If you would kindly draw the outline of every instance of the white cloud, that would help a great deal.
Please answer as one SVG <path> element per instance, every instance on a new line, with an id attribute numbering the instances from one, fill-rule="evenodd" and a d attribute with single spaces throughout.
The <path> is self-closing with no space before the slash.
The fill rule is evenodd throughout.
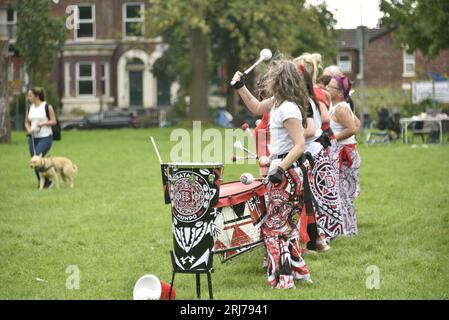
<path id="1" fill-rule="evenodd" d="M 328 8 L 334 15 L 334 17 L 337 21 L 336 28 L 355 28 L 362 24 L 370 28 L 375 28 L 378 24 L 379 19 L 383 16 L 379 8 L 379 0 L 307 0 L 306 2 L 313 5 L 319 4 L 325 2 Z"/>

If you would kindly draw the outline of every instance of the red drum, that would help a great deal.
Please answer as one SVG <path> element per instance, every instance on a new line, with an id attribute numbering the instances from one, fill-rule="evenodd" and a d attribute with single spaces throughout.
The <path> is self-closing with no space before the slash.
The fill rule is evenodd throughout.
<path id="1" fill-rule="evenodd" d="M 222 254 L 222 262 L 226 261 L 234 257 L 258 246 L 264 243 L 261 233 L 261 229 L 262 219 L 265 213 L 265 201 L 263 196 L 266 191 L 265 186 L 259 181 L 254 181 L 252 184 L 246 185 L 240 182 L 223 183 L 220 187 L 219 201 L 215 208 L 218 212 L 217 217 L 223 220 L 216 224 L 222 224 L 223 227 L 220 233 L 216 236 L 215 245 L 215 252 Z"/>

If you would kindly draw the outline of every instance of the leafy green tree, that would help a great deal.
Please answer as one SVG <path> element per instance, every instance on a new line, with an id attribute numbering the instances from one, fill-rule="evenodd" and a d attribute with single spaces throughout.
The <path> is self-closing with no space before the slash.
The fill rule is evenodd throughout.
<path id="1" fill-rule="evenodd" d="M 9 38 L 0 38 L 0 143 L 9 143 L 11 138 L 11 130 L 9 114 L 9 92 L 8 71 L 8 67 L 10 62 L 9 53 Z"/>
<path id="2" fill-rule="evenodd" d="M 53 66 L 53 62 L 56 55 L 64 43 L 66 38 L 66 31 L 64 18 L 55 18 L 51 16 L 51 1 L 45 0 L 17 0 L 16 7 L 18 19 L 17 28 L 17 37 L 16 48 L 25 63 L 30 79 L 32 85 L 46 86 L 48 83 L 48 78 Z"/>
<path id="3" fill-rule="evenodd" d="M 393 37 L 398 45 L 407 45 L 410 51 L 420 50 L 431 60 L 437 57 L 440 51 L 449 48 L 449 1 L 445 0 L 381 0 L 380 6 L 381 10 L 385 15 L 381 22 L 389 27 L 396 28 Z"/>
<path id="4" fill-rule="evenodd" d="M 290 55 L 307 51 L 315 52 L 323 50 L 334 55 L 333 32 L 334 21 L 331 13 L 323 6 L 310 8 L 304 6 L 305 0 L 262 1 L 258 0 L 208 0 L 179 1 L 175 0 L 150 0 L 148 28 L 155 35 L 163 35 L 164 41 L 170 44 L 168 55 L 156 63 L 156 71 L 161 73 L 163 65 L 170 74 L 176 73 L 168 66 L 170 60 L 172 67 L 178 70 L 178 74 L 181 78 L 181 86 L 186 83 L 190 83 L 190 119 L 207 119 L 207 98 L 209 81 L 213 70 L 212 66 L 221 65 L 226 72 L 219 80 L 219 84 L 227 98 L 227 107 L 235 116 L 237 100 L 235 90 L 228 85 L 235 70 L 243 70 L 258 59 L 261 48 L 270 48 L 275 56 L 279 53 Z M 253 72 L 247 81 L 251 87 L 254 77 Z"/>
<path id="5" fill-rule="evenodd" d="M 257 59 L 262 48 L 270 48 L 275 56 L 279 53 L 294 57 L 304 52 L 319 52 L 333 60 L 336 54 L 334 41 L 335 35 L 334 29 L 335 21 L 332 14 L 326 9 L 325 5 L 314 7 L 304 6 L 305 1 L 258 1 L 250 0 L 248 1 L 231 1 L 223 2 L 212 27 L 214 43 L 213 50 L 217 63 L 222 65 L 229 73 L 226 78 L 221 79 L 227 100 L 227 108 L 234 115 L 238 115 L 237 105 L 238 99 L 235 91 L 228 83 L 234 71 L 243 69 L 250 65 Z M 255 72 L 248 77 L 247 85 L 252 88 Z M 257 69 L 263 71 L 263 66 Z"/>
<path id="6" fill-rule="evenodd" d="M 148 11 L 148 28 L 153 36 L 161 35 L 164 37 L 164 41 L 170 44 L 172 50 L 180 52 L 184 50 L 176 50 L 177 47 L 187 48 L 189 52 L 187 53 L 190 64 L 190 80 L 189 84 L 190 98 L 190 110 L 189 117 L 193 120 L 197 120 L 208 121 L 208 65 L 209 55 L 208 38 L 207 36 L 210 30 L 207 23 L 209 14 L 212 7 L 210 3 L 206 0 L 179 1 L 175 0 L 149 0 L 150 8 Z"/>
<path id="7" fill-rule="evenodd" d="M 335 40 L 338 32 L 334 28 L 337 22 L 324 3 L 316 6 L 311 6 L 304 9 L 300 19 L 298 19 L 298 34 L 295 48 L 293 52 L 293 56 L 297 56 L 305 52 L 313 53 L 317 52 L 321 54 L 324 60 L 323 63 L 327 65 L 333 64 L 337 53 L 337 49 L 335 44 Z"/>

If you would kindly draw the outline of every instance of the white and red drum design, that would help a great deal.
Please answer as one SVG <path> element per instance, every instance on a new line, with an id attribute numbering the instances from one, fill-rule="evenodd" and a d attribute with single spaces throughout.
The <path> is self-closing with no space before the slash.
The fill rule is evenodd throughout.
<path id="1" fill-rule="evenodd" d="M 211 206 L 211 203 L 216 201 L 222 172 L 223 164 L 216 164 L 182 163 L 168 163 L 170 185 L 169 189 L 174 218 L 181 222 L 194 222 L 202 218 Z"/>
<path id="2" fill-rule="evenodd" d="M 174 252 L 173 257 L 174 270 L 181 271 L 200 271 L 209 270 L 212 266 L 212 261 L 214 246 L 214 238 L 212 233 L 216 230 L 214 222 L 216 217 L 214 206 L 218 203 L 223 166 L 223 164 L 203 163 L 167 163 L 166 177 L 172 210 L 172 216 L 174 244 Z"/>
<path id="3" fill-rule="evenodd" d="M 218 203 L 215 208 L 218 211 L 217 220 L 222 219 L 222 221 L 216 221 L 216 225 L 222 225 L 222 230 L 216 235 L 215 244 L 215 252 L 222 254 L 222 260 L 223 262 L 238 255 L 256 247 L 263 243 L 261 232 L 262 219 L 266 212 L 265 205 L 265 201 L 263 196 L 266 191 L 265 186 L 259 181 L 255 181 L 248 185 L 239 182 L 234 182 L 222 184 L 220 188 L 220 194 Z"/>

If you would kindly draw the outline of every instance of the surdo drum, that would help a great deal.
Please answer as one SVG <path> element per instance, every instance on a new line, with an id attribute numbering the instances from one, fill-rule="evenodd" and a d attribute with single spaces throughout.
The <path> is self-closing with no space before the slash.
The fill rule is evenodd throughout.
<path id="1" fill-rule="evenodd" d="M 172 213 L 172 220 L 174 243 L 174 250 L 172 255 L 174 271 L 203 271 L 212 269 L 212 259 L 214 247 L 214 235 L 217 231 L 215 223 L 216 215 L 214 207 L 218 202 L 223 167 L 222 163 L 169 163 L 162 166 L 165 195 L 166 200 L 170 201 Z"/>
<path id="2" fill-rule="evenodd" d="M 215 244 L 215 252 L 221 253 L 223 262 L 258 246 L 263 243 L 263 239 L 261 235 L 261 229 L 262 219 L 265 214 L 265 201 L 263 196 L 266 191 L 265 186 L 261 181 L 255 181 L 247 185 L 240 182 L 234 182 L 222 184 L 220 188 L 220 194 L 218 203 L 216 206 L 217 216 L 216 225 L 219 227 L 216 229 L 220 231 L 216 237 Z"/>

